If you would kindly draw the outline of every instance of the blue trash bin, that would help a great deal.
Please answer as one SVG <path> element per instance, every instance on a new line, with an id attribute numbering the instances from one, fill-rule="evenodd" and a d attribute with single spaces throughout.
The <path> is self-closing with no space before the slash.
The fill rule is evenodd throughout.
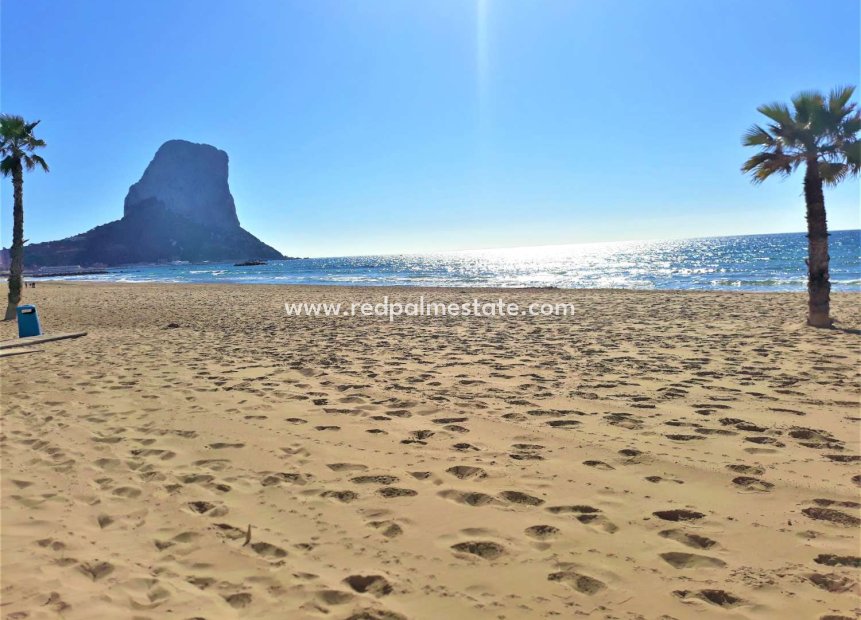
<path id="1" fill-rule="evenodd" d="M 19 336 L 21 338 L 41 335 L 42 333 L 36 307 L 32 305 L 23 305 L 17 307 L 17 320 Z"/>

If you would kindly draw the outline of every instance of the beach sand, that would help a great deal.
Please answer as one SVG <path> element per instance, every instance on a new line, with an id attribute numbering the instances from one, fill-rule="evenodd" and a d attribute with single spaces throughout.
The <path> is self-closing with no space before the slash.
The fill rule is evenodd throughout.
<path id="1" fill-rule="evenodd" d="M 392 619 L 478 618 L 854 618 L 859 606 L 859 371 L 861 335 L 804 328 L 804 294 L 523 290 L 490 291 L 257 286 L 39 283 L 24 300 L 37 305 L 46 332 L 88 331 L 86 338 L 41 344 L 40 351 L 2 359 L 2 618 L 279 618 Z M 441 301 L 571 302 L 575 316 L 487 318 L 286 317 L 284 302 L 415 300 L 420 296 Z M 861 328 L 861 296 L 837 293 L 832 308 L 844 328 Z M 0 337 L 15 337 L 15 325 L 6 323 Z"/>

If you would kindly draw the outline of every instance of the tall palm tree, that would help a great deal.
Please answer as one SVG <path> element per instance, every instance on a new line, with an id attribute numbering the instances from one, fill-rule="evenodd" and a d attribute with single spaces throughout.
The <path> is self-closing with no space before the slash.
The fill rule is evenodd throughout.
<path id="1" fill-rule="evenodd" d="M 40 121 L 28 123 L 20 116 L 0 113 L 0 170 L 3 176 L 11 175 L 13 186 L 13 238 L 10 255 L 10 266 L 8 303 L 4 320 L 10 320 L 16 317 L 16 308 L 21 299 L 24 242 L 23 235 L 23 171 L 41 167 L 46 173 L 49 169 L 45 160 L 33 151 L 46 145 L 44 141 L 35 137 L 33 131 Z"/>
<path id="2" fill-rule="evenodd" d="M 797 94 L 792 100 L 792 109 L 780 102 L 760 106 L 757 110 L 771 121 L 766 128 L 754 124 L 743 136 L 744 146 L 758 147 L 761 151 L 747 160 L 742 167 L 742 171 L 751 174 L 753 183 L 759 183 L 773 175 L 787 176 L 805 164 L 804 191 L 808 229 L 808 324 L 817 327 L 831 327 L 828 234 L 823 188 L 823 183 L 832 186 L 849 177 L 857 176 L 861 167 L 861 144 L 857 135 L 861 127 L 861 118 L 856 103 L 849 103 L 856 88 L 849 86 L 834 88 L 827 97 L 815 90 Z"/>

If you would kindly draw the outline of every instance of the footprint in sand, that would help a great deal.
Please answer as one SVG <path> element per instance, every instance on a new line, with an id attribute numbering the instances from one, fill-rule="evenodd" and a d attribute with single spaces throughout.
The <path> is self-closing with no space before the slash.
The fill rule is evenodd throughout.
<path id="1" fill-rule="evenodd" d="M 746 491 L 763 493 L 764 492 L 768 492 L 775 486 L 773 484 L 755 477 L 745 476 L 740 476 L 733 479 L 732 483 Z"/>
<path id="2" fill-rule="evenodd" d="M 665 478 L 661 476 L 654 475 L 648 476 L 644 478 L 646 480 L 652 483 L 669 482 L 680 484 L 684 484 L 684 481 L 672 478 Z"/>
<path id="3" fill-rule="evenodd" d="M 134 487 L 122 486 L 124 487 L 119 487 L 113 490 L 112 493 L 114 495 L 125 498 L 135 498 L 141 495 L 141 490 Z"/>
<path id="4" fill-rule="evenodd" d="M 669 434 L 665 436 L 670 440 L 677 441 L 683 441 L 702 440 L 706 439 L 700 435 L 678 434 Z"/>
<path id="5" fill-rule="evenodd" d="M 499 495 L 505 500 L 511 503 L 532 506 L 539 506 L 545 503 L 546 501 L 519 491 L 502 491 Z"/>
<path id="6" fill-rule="evenodd" d="M 618 451 L 618 454 L 624 457 L 624 464 L 641 464 L 643 461 L 644 453 L 639 450 L 631 448 L 623 449 Z"/>
<path id="7" fill-rule="evenodd" d="M 326 589 L 317 592 L 316 595 L 323 604 L 328 605 L 342 605 L 351 601 L 355 598 L 355 595 L 349 592 L 330 589 Z"/>
<path id="8" fill-rule="evenodd" d="M 681 552 L 665 552 L 659 556 L 676 569 L 693 568 L 718 568 L 726 566 L 725 562 L 717 558 Z"/>
<path id="9" fill-rule="evenodd" d="M 244 608 L 251 604 L 252 599 L 252 595 L 246 592 L 237 593 L 228 595 L 222 595 L 226 602 L 232 607 L 238 609 Z"/>
<path id="10" fill-rule="evenodd" d="M 85 562 L 78 565 L 78 570 L 86 575 L 94 581 L 97 581 L 112 573 L 114 569 L 114 566 L 107 562 L 95 561 L 93 562 Z"/>
<path id="11" fill-rule="evenodd" d="M 730 464 L 725 467 L 732 471 L 740 474 L 744 474 L 750 476 L 759 476 L 763 475 L 765 471 L 762 467 L 743 464 Z"/>
<path id="12" fill-rule="evenodd" d="M 835 573 L 827 574 L 821 574 L 815 573 L 808 576 L 808 579 L 817 587 L 826 591 L 834 593 L 841 593 L 856 590 L 857 582 L 847 576 L 839 575 Z"/>
<path id="13" fill-rule="evenodd" d="M 814 560 L 816 563 L 828 566 L 843 566 L 857 568 L 861 568 L 861 557 L 855 556 L 839 556 L 835 554 L 819 554 Z"/>
<path id="14" fill-rule="evenodd" d="M 382 521 L 372 521 L 368 522 L 368 525 L 373 528 L 379 530 L 382 535 L 388 538 L 394 538 L 403 534 L 403 528 L 395 522 L 390 520 L 384 520 Z"/>
<path id="15" fill-rule="evenodd" d="M 341 463 L 326 464 L 331 470 L 336 472 L 347 471 L 364 471 L 368 469 L 367 466 L 361 464 Z"/>
<path id="16" fill-rule="evenodd" d="M 446 472 L 461 480 L 472 479 L 476 480 L 486 478 L 488 473 L 480 467 L 467 466 L 461 465 L 459 466 L 454 466 L 447 469 Z"/>
<path id="17" fill-rule="evenodd" d="M 337 500 L 344 503 L 348 503 L 358 499 L 359 495 L 353 491 L 345 490 L 339 491 L 329 490 L 321 493 L 321 497 L 336 499 Z"/>
<path id="18" fill-rule="evenodd" d="M 815 449 L 843 450 L 844 444 L 828 432 L 824 430 L 801 427 L 794 427 L 788 432 L 791 438 L 799 440 L 799 444 L 804 447 Z"/>
<path id="19" fill-rule="evenodd" d="M 215 526 L 220 534 L 232 540 L 243 539 L 247 537 L 247 530 L 244 530 L 226 523 L 218 523 L 213 525 Z"/>
<path id="20" fill-rule="evenodd" d="M 711 548 L 717 544 L 717 542 L 706 537 L 695 534 L 689 533 L 676 529 L 660 531 L 659 536 L 682 543 L 687 546 L 702 549 L 707 549 Z"/>
<path id="21" fill-rule="evenodd" d="M 764 436 L 753 436 L 751 437 L 746 437 L 745 440 L 746 441 L 760 445 L 770 445 L 779 448 L 785 447 L 785 444 L 772 437 Z"/>
<path id="22" fill-rule="evenodd" d="M 544 460 L 544 456 L 536 452 L 528 451 L 517 451 L 509 454 L 509 457 L 515 460 Z"/>
<path id="23" fill-rule="evenodd" d="M 134 456 L 145 458 L 153 457 L 162 460 L 168 460 L 174 458 L 177 454 L 169 450 L 157 449 L 134 449 L 129 452 Z"/>
<path id="24" fill-rule="evenodd" d="M 556 538 L 560 532 L 559 528 L 549 525 L 537 525 L 528 527 L 524 530 L 527 536 L 541 540 Z"/>
<path id="25" fill-rule="evenodd" d="M 387 498 L 409 497 L 418 495 L 418 492 L 412 489 L 400 488 L 386 486 L 377 490 L 377 494 L 381 495 L 382 497 Z"/>
<path id="26" fill-rule="evenodd" d="M 373 484 L 390 485 L 399 481 L 398 477 L 390 475 L 365 475 L 352 478 L 351 482 L 358 484 Z"/>
<path id="27" fill-rule="evenodd" d="M 277 546 L 264 542 L 255 542 L 250 545 L 253 551 L 259 555 L 268 558 L 272 558 L 279 559 L 287 556 L 287 552 L 283 549 Z"/>
<path id="28" fill-rule="evenodd" d="M 560 506 L 551 506 L 546 508 L 547 511 L 553 514 L 566 514 L 570 513 L 581 514 L 592 514 L 601 512 L 601 510 L 587 505 L 564 505 Z"/>
<path id="29" fill-rule="evenodd" d="M 206 501 L 192 501 L 187 504 L 192 513 L 204 515 L 211 517 L 217 517 L 226 515 L 229 512 L 227 507 Z"/>
<path id="30" fill-rule="evenodd" d="M 440 497 L 459 503 L 477 507 L 493 504 L 500 504 L 500 502 L 492 496 L 479 492 L 467 492 L 455 490 L 445 490 L 438 493 Z"/>
<path id="31" fill-rule="evenodd" d="M 834 462 L 843 463 L 854 463 L 861 462 L 861 455 L 834 454 L 835 455 L 824 455 L 826 459 L 830 460 Z"/>
<path id="32" fill-rule="evenodd" d="M 575 518 L 583 524 L 593 526 L 611 534 L 615 533 L 619 528 L 612 522 L 603 515 L 597 514 L 581 514 Z"/>
<path id="33" fill-rule="evenodd" d="M 225 459 L 205 459 L 192 462 L 192 465 L 215 471 L 221 471 L 231 466 L 231 461 Z"/>
<path id="34" fill-rule="evenodd" d="M 703 518 L 705 515 L 699 512 L 685 509 L 672 509 L 653 512 L 653 515 L 663 520 L 676 522 L 681 521 L 691 521 Z"/>
<path id="35" fill-rule="evenodd" d="M 41 547 L 46 548 L 50 547 L 51 550 L 56 551 L 63 551 L 66 547 L 66 545 L 60 541 L 57 541 L 51 538 L 37 540 L 36 543 Z"/>
<path id="36" fill-rule="evenodd" d="M 861 526 L 861 519 L 852 515 L 830 508 L 812 507 L 801 510 L 803 514 L 812 519 L 826 521 L 835 525 L 846 527 L 857 527 Z"/>
<path id="37" fill-rule="evenodd" d="M 468 418 L 464 417 L 449 417 L 447 418 L 442 418 L 431 420 L 432 423 L 443 425 L 454 424 L 468 421 Z"/>
<path id="38" fill-rule="evenodd" d="M 261 481 L 261 486 L 272 486 L 284 483 L 299 485 L 306 485 L 314 479 L 313 475 L 305 473 L 291 472 L 278 472 L 267 474 Z"/>
<path id="39" fill-rule="evenodd" d="M 465 554 L 474 555 L 484 559 L 493 560 L 503 556 L 506 552 L 504 547 L 497 543 L 489 541 L 469 541 L 458 543 L 451 546 L 451 549 L 460 554 Z"/>
<path id="40" fill-rule="evenodd" d="M 547 421 L 546 425 L 556 428 L 570 428 L 579 426 L 582 424 L 578 421 L 574 420 L 564 420 L 555 420 Z"/>
<path id="41" fill-rule="evenodd" d="M 344 583 L 350 586 L 355 592 L 362 593 L 367 593 L 377 597 L 388 595 L 393 591 L 393 587 L 383 576 L 377 575 L 352 575 L 344 579 Z"/>
<path id="42" fill-rule="evenodd" d="M 693 598 L 699 599 L 720 607 L 729 608 L 734 607 L 743 603 L 742 599 L 726 591 L 717 589 L 704 589 L 695 592 L 684 590 L 674 591 L 673 595 L 681 599 L 685 600 Z"/>
<path id="43" fill-rule="evenodd" d="M 548 575 L 548 580 L 562 583 L 581 593 L 589 595 L 593 595 L 606 588 L 606 584 L 599 580 L 584 574 L 571 570 L 565 570 L 563 571 L 555 572 Z"/>
<path id="44" fill-rule="evenodd" d="M 602 461 L 594 460 L 588 460 L 583 462 L 584 465 L 595 468 L 600 470 L 607 471 L 614 470 L 615 468 L 608 464 Z"/>
<path id="45" fill-rule="evenodd" d="M 97 517 L 97 522 L 99 526 L 103 529 L 114 523 L 114 518 L 106 514 L 99 514 Z"/>

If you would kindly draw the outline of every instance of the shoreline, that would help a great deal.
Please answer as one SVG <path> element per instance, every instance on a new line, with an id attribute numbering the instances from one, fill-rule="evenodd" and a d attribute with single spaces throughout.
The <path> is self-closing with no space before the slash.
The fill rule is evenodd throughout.
<path id="1" fill-rule="evenodd" d="M 531 287 L 435 286 L 342 284 L 257 283 L 227 282 L 121 281 L 102 281 L 94 280 L 80 281 L 58 280 L 40 280 L 41 285 L 78 286 L 113 286 L 122 287 L 129 286 L 140 287 L 144 286 L 235 287 L 283 287 L 289 290 L 301 289 L 318 290 L 377 290 L 464 292 L 557 293 L 561 294 L 600 293 L 639 294 L 694 294 L 737 295 L 741 294 L 768 295 L 807 296 L 807 291 L 720 290 L 697 289 L 591 288 Z M 860 290 L 848 290 L 832 291 L 831 296 L 857 295 L 861 294 Z"/>

